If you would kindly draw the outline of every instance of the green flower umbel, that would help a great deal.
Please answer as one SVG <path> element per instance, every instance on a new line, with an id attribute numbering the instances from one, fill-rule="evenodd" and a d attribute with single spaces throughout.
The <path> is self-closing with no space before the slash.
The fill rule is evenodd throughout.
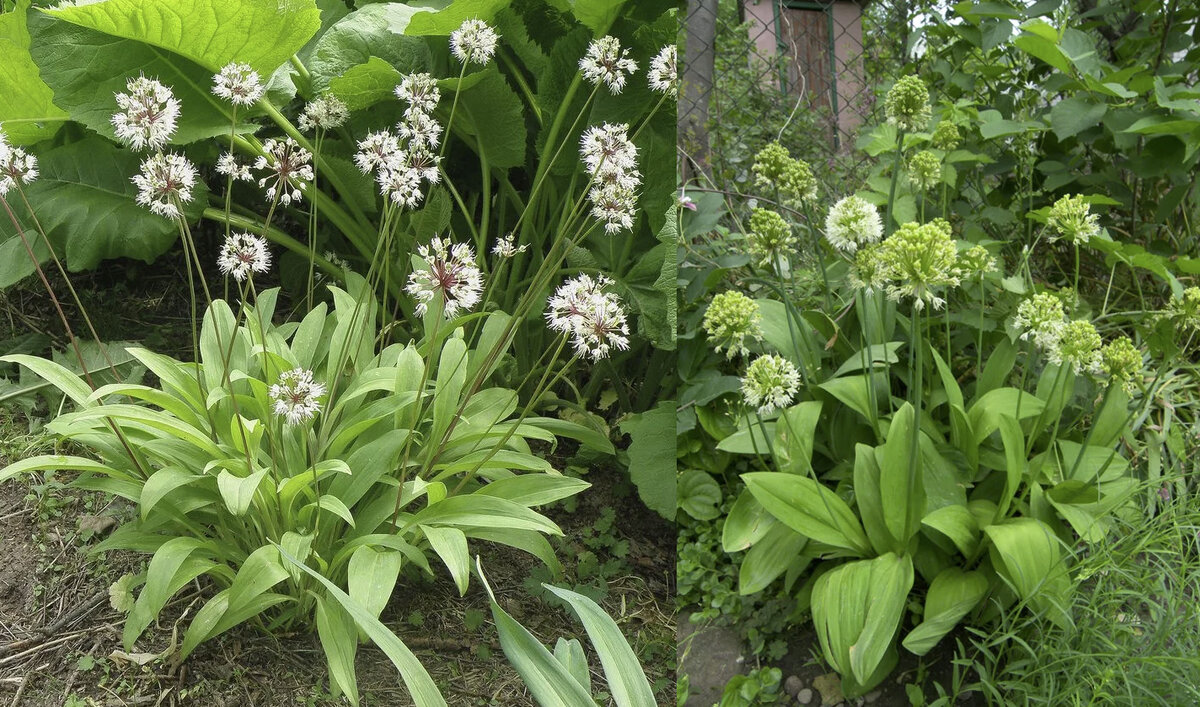
<path id="1" fill-rule="evenodd" d="M 889 298 L 898 301 L 907 297 L 912 297 L 914 310 L 922 310 L 927 303 L 940 310 L 945 300 L 935 293 L 941 288 L 959 285 L 957 270 L 957 249 L 950 235 L 949 225 L 939 220 L 929 224 L 906 223 L 884 242 L 881 256 L 887 273 Z"/>
<path id="2" fill-rule="evenodd" d="M 885 100 L 885 111 L 888 123 L 906 132 L 920 131 L 926 128 L 931 115 L 928 90 L 923 81 L 913 74 L 902 78 L 896 82 L 888 93 Z"/>
<path id="3" fill-rule="evenodd" d="M 1056 233 L 1051 240 L 1063 238 L 1076 245 L 1086 244 L 1093 237 L 1099 235 L 1101 229 L 1098 224 L 1098 215 L 1090 213 L 1090 208 L 1080 195 L 1061 197 L 1051 208 L 1048 218 L 1048 224 Z"/>
<path id="4" fill-rule="evenodd" d="M 858 250 L 852 263 L 848 279 L 854 289 L 861 290 L 868 295 L 872 295 L 877 291 L 881 291 L 886 287 L 888 274 L 883 258 L 884 248 L 882 244 L 872 244 Z"/>
<path id="5" fill-rule="evenodd" d="M 996 262 L 986 248 L 980 245 L 975 245 L 958 255 L 958 266 L 959 276 L 963 278 L 977 278 L 996 268 Z"/>
<path id="6" fill-rule="evenodd" d="M 883 235 L 883 225 L 878 211 L 874 205 L 854 194 L 840 200 L 830 209 L 826 221 L 826 238 L 833 247 L 844 253 L 853 254 L 862 246 L 878 242 Z"/>
<path id="7" fill-rule="evenodd" d="M 912 157 L 908 165 L 908 180 L 915 190 L 925 192 L 930 190 L 941 182 L 941 161 L 934 153 L 928 150 L 923 150 Z"/>
<path id="8" fill-rule="evenodd" d="M 789 224 L 776 212 L 760 208 L 754 208 L 749 221 L 749 230 L 747 234 L 749 249 L 760 266 L 776 265 L 781 259 L 785 259 L 796 243 L 796 239 Z"/>
<path id="9" fill-rule="evenodd" d="M 1180 298 L 1173 299 L 1168 309 L 1168 316 L 1177 320 L 1182 327 L 1200 331 L 1200 287 L 1190 287 L 1185 290 Z"/>
<path id="10" fill-rule="evenodd" d="M 1101 370 L 1101 338 L 1091 322 L 1086 320 L 1073 320 L 1064 325 L 1057 346 L 1050 351 L 1050 359 L 1053 363 L 1061 365 L 1066 364 L 1071 366 L 1077 374 L 1084 372 L 1097 373 Z"/>
<path id="11" fill-rule="evenodd" d="M 817 199 L 817 181 L 809 164 L 801 160 L 793 159 L 788 151 L 777 142 L 769 144 L 758 153 L 752 168 L 755 178 L 755 184 L 769 194 L 777 192 L 788 204 L 802 206 Z"/>
<path id="12" fill-rule="evenodd" d="M 934 147 L 948 152 L 956 149 L 959 144 L 961 139 L 958 127 L 951 121 L 944 119 L 937 124 L 931 138 L 931 141 Z"/>
<path id="13" fill-rule="evenodd" d="M 1101 348 L 1100 353 L 1100 372 L 1107 376 L 1110 384 L 1120 384 L 1125 391 L 1132 396 L 1136 389 L 1135 382 L 1142 370 L 1142 355 L 1129 338 L 1122 336 Z"/>
<path id="14" fill-rule="evenodd" d="M 1065 315 L 1062 302 L 1058 297 L 1048 293 L 1038 293 L 1019 304 L 1014 322 L 1015 326 L 1021 330 L 1020 339 L 1031 340 L 1040 348 L 1051 351 L 1056 347 L 1063 331 Z"/>
<path id="15" fill-rule="evenodd" d="M 799 386 L 799 375 L 795 366 L 779 355 L 766 355 L 755 359 L 747 368 L 744 376 L 741 380 L 743 396 L 746 402 L 757 409 L 760 414 L 768 414 L 776 409 L 785 407 L 790 404 Z"/>
<path id="16" fill-rule="evenodd" d="M 747 338 L 756 340 L 761 339 L 761 320 L 758 303 L 740 292 L 728 291 L 715 296 L 705 313 L 702 325 L 716 351 L 720 352 L 725 349 L 727 358 L 732 358 L 736 355 L 749 353 L 744 343 Z"/>

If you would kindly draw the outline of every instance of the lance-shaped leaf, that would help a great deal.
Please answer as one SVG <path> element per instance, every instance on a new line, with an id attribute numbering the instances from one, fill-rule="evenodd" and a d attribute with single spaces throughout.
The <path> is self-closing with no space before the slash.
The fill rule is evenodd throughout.
<path id="1" fill-rule="evenodd" d="M 926 597 L 924 620 L 906 636 L 903 642 L 904 648 L 917 655 L 924 655 L 931 649 L 970 611 L 976 606 L 986 593 L 988 586 L 987 578 L 980 572 L 966 572 L 954 566 L 941 571 L 931 584 Z"/>
<path id="2" fill-rule="evenodd" d="M 844 549 L 854 556 L 865 556 L 872 553 L 872 548 L 858 520 L 851 509 L 836 493 L 810 478 L 775 472 L 756 472 L 741 475 L 747 487 L 762 506 L 778 520 L 799 533 L 813 540 Z"/>

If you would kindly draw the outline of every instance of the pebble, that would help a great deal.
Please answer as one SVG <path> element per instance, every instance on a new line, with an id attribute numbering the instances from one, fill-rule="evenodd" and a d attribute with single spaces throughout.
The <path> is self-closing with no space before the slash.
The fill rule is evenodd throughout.
<path id="1" fill-rule="evenodd" d="M 792 697 L 796 697 L 801 690 L 803 684 L 800 678 L 794 675 L 787 677 L 784 686 L 785 692 Z"/>
<path id="2" fill-rule="evenodd" d="M 882 696 L 882 692 L 879 689 L 865 695 L 865 703 L 870 704 L 875 702 Z"/>
<path id="3" fill-rule="evenodd" d="M 805 688 L 798 691 L 796 697 L 798 702 L 803 705 L 807 705 L 813 700 L 813 689 Z"/>

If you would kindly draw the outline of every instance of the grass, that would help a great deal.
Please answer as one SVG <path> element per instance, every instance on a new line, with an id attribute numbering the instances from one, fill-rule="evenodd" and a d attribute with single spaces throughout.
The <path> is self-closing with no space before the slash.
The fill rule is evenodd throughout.
<path id="1" fill-rule="evenodd" d="M 980 691 L 992 705 L 1162 705 L 1171 707 L 1200 704 L 1200 509 L 1194 497 L 1181 497 L 1161 504 L 1157 516 L 1119 520 L 1107 539 L 1082 552 L 1075 570 L 1081 582 L 1073 598 L 1074 628 L 1060 628 L 1023 612 L 1006 611 L 995 629 L 987 632 L 972 630 L 965 657 L 955 658 L 961 674 L 974 672 L 979 679 L 966 688 Z"/>

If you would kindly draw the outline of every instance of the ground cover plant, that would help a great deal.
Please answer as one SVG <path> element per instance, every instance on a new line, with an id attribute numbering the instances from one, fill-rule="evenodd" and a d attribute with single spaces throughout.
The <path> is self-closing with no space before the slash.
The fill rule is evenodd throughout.
<path id="1" fill-rule="evenodd" d="M 681 581 L 699 614 L 748 619 L 743 608 L 790 596 L 797 611 L 777 618 L 773 630 L 811 620 L 823 661 L 840 674 L 843 693 L 852 698 L 876 690 L 904 655 L 925 656 L 944 640 L 960 648 L 958 688 L 979 689 L 989 701 L 1045 698 L 1054 682 L 999 678 L 1006 641 L 1021 641 L 1025 668 L 1056 646 L 1072 646 L 1076 671 L 1095 666 L 1112 646 L 1098 641 L 1094 622 L 1113 613 L 1088 563 L 1131 527 L 1173 527 L 1159 518 L 1162 497 L 1195 493 L 1173 451 L 1187 448 L 1177 427 L 1190 424 L 1196 297 L 1189 257 L 1160 258 L 1147 252 L 1149 229 L 1127 232 L 1129 200 L 1102 186 L 1094 170 L 1075 180 L 1052 182 L 1036 143 L 1047 125 L 961 99 L 949 77 L 932 97 L 924 79 L 906 75 L 882 94 L 887 123 L 864 130 L 858 147 L 878 159 L 869 178 L 846 193 L 825 193 L 811 167 L 777 143 L 759 146 L 752 196 L 699 182 L 687 190 L 695 210 L 684 215 L 681 279 L 679 502 L 693 541 L 680 549 Z M 1048 20 L 1025 23 L 1016 48 L 1045 63 L 1084 61 L 1072 30 L 1044 31 Z M 1195 663 L 1185 638 L 1136 653 L 1165 674 L 1194 675 Z M 1107 683 L 1089 684 L 1081 699 L 1134 699 L 1171 680 L 1123 681 L 1109 664 Z M 1172 598 L 1194 583 L 1186 560 L 1139 610 L 1154 616 L 1176 613 Z M 706 573 L 703 563 L 681 560 L 711 553 L 715 531 L 737 567 L 737 597 L 728 572 Z M 1079 92 L 1103 67 L 1074 67 L 1039 95 Z M 1162 704 L 1187 703 L 1190 690 L 1185 680 L 1156 694 Z M 990 13 L 960 7 L 974 25 L 991 23 Z M 1111 571 L 1136 576 L 1136 552 Z M 1062 109 L 1049 114 L 1052 127 L 1077 115 Z M 943 29 L 970 37 L 970 23 Z M 987 659 L 972 662 L 983 645 Z"/>
<path id="2" fill-rule="evenodd" d="M 481 540 L 519 548 L 555 571 L 560 565 L 547 538 L 563 532 L 536 508 L 575 496 L 589 485 L 553 466 L 546 453 L 567 438 L 602 456 L 616 451 L 589 411 L 606 385 L 629 414 L 650 405 L 663 384 L 633 387 L 631 369 L 665 356 L 674 334 L 660 280 L 669 282 L 670 248 L 678 201 L 652 158 L 672 120 L 675 83 L 673 17 L 666 6 L 606 11 L 459 1 L 437 11 L 393 3 L 347 7 L 200 2 L 186 6 L 183 33 L 157 8 L 112 0 L 38 11 L 23 3 L 3 16 L 22 98 L 0 115 L 0 200 L 7 216 L 3 246 L 25 255 L 4 277 L 36 272 L 55 308 L 76 367 L 21 352 L 3 357 L 51 384 L 60 402 L 48 429 L 72 451 L 21 458 L 0 471 L 2 480 L 35 473 L 77 472 L 72 488 L 128 501 L 137 515 L 93 549 L 144 552 L 149 564 L 112 585 L 112 606 L 124 612 L 123 647 L 129 652 L 175 594 L 200 578 L 216 589 L 188 619 L 172 659 L 185 660 L 199 645 L 245 623 L 265 632 L 316 631 L 325 655 L 333 694 L 359 702 L 354 657 L 360 642 L 370 639 L 393 662 L 416 705 L 447 704 L 428 670 L 378 616 L 412 571 L 447 571 L 462 595 L 474 574 L 491 595 L 475 545 Z M 114 347 L 95 329 L 66 273 L 115 255 L 151 257 L 176 241 L 182 249 L 190 301 L 191 356 L 181 360 L 134 346 Z M 552 654 L 493 599 L 490 604 L 504 652 L 539 704 L 593 704 L 593 684 L 583 643 L 560 638 Z M 653 691 L 619 627 L 590 597 L 546 584 L 580 619 L 604 672 L 606 693 L 618 705 L 654 705 Z M 102 361 L 90 362 L 42 265 L 61 277 Z M 224 235 L 210 261 L 192 228 L 200 218 L 216 223 Z M 630 349 L 661 352 L 626 359 L 619 375 L 611 358 Z M 259 285 L 278 266 L 284 290 Z M 215 270 L 224 275 L 220 293 L 208 284 Z"/>

